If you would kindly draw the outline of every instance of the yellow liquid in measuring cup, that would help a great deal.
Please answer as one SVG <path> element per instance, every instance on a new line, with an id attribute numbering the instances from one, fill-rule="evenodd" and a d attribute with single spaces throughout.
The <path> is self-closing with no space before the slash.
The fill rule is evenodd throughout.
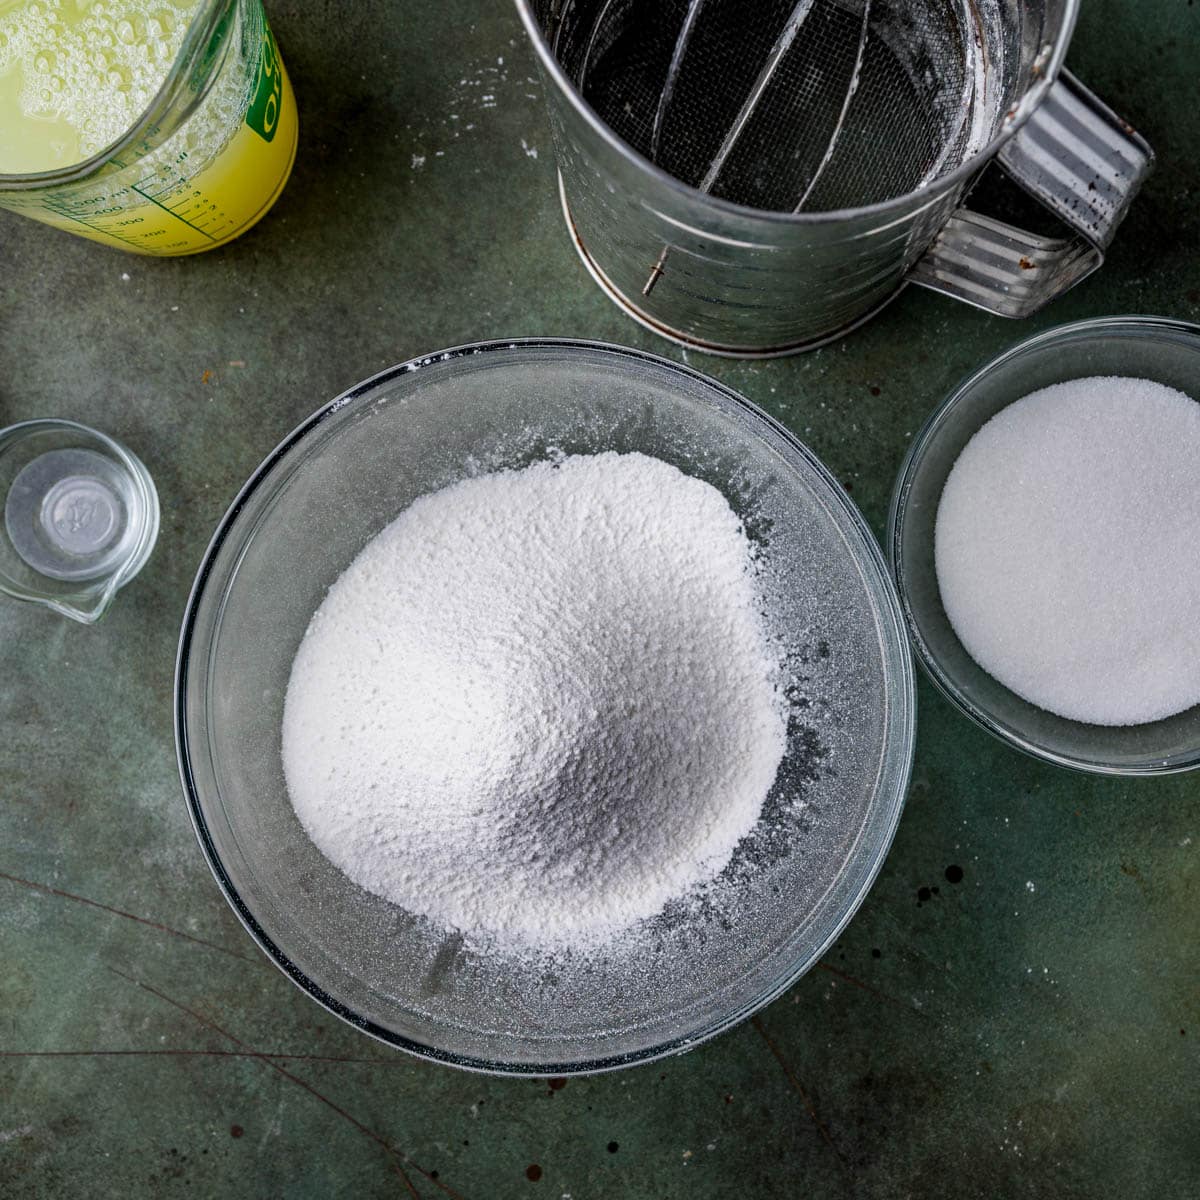
<path id="1" fill-rule="evenodd" d="M 226 60 L 197 110 L 159 146 L 143 156 L 132 150 L 116 156 L 86 180 L 31 192 L 15 190 L 0 194 L 0 204 L 93 239 L 143 253 L 177 256 L 211 248 L 238 236 L 268 210 L 286 182 L 294 159 L 298 130 L 294 98 L 272 36 L 256 6 L 238 6 L 224 35 L 230 42 Z M 0 174 L 27 174 L 72 166 L 106 150 L 136 124 L 166 80 L 200 0 L 0 0 Z M 240 52 L 246 11 L 261 24 L 261 41 L 248 58 Z"/>

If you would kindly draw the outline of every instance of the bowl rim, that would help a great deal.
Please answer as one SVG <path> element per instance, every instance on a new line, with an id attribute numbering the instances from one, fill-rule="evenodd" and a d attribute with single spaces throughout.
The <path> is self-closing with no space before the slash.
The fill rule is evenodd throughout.
<path id="1" fill-rule="evenodd" d="M 957 710 L 1000 741 L 1033 758 L 1085 774 L 1118 777 L 1157 777 L 1187 772 L 1200 767 L 1200 745 L 1183 759 L 1116 763 L 1067 755 L 1037 744 L 968 699 L 941 664 L 921 634 L 909 600 L 902 540 L 912 486 L 931 442 L 951 413 L 969 400 L 980 383 L 994 371 L 1029 353 L 1041 353 L 1078 336 L 1114 333 L 1134 336 L 1168 334 L 1194 341 L 1200 354 L 1200 325 L 1172 318 L 1131 313 L 1084 319 L 1058 325 L 1020 341 L 989 360 L 961 380 L 934 409 L 913 438 L 896 477 L 890 502 L 885 543 L 887 555 L 916 657 L 926 677 Z"/>
<path id="2" fill-rule="evenodd" d="M 900 600 L 879 544 L 854 502 L 812 451 L 780 423 L 731 388 L 690 367 L 645 351 L 589 339 L 529 337 L 466 343 L 391 366 L 354 385 L 300 422 L 263 460 L 240 489 L 219 522 L 202 556 L 184 611 L 177 652 L 173 691 L 173 715 L 178 769 L 191 822 L 204 857 L 224 897 L 252 939 L 282 973 L 330 1013 L 386 1045 L 422 1058 L 485 1074 L 524 1077 L 549 1077 L 587 1075 L 653 1061 L 690 1049 L 721 1034 L 775 1000 L 818 962 L 852 919 L 875 882 L 893 842 L 906 799 L 915 753 L 916 729 L 915 669 Z M 187 695 L 190 661 L 196 642 L 199 606 L 220 552 L 245 504 L 289 453 L 335 413 L 374 394 L 387 383 L 428 366 L 484 354 L 501 354 L 517 350 L 586 351 L 667 370 L 717 392 L 737 409 L 780 437 L 814 470 L 836 500 L 860 542 L 859 571 L 876 579 L 876 619 L 882 630 L 881 647 L 887 646 L 887 630 L 892 629 L 894 695 L 886 700 L 891 727 L 880 761 L 891 761 L 896 783 L 891 801 L 880 811 L 877 841 L 862 871 L 860 885 L 821 941 L 770 986 L 701 1030 L 673 1037 L 645 1049 L 573 1061 L 507 1062 L 453 1052 L 397 1033 L 354 1011 L 296 965 L 257 920 L 224 867 L 206 823 L 191 765 Z"/>

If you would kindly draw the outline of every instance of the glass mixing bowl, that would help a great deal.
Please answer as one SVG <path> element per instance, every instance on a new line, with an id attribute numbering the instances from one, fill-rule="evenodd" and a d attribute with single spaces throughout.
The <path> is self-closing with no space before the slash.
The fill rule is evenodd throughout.
<path id="1" fill-rule="evenodd" d="M 783 991 L 818 960 L 855 912 L 884 860 L 902 808 L 914 743 L 913 671 L 900 608 L 878 548 L 852 502 L 808 449 L 744 399 L 693 371 L 646 354 L 590 342 L 524 341 L 462 347 L 384 371 L 323 408 L 288 437 L 253 475 L 222 520 L 200 568 L 184 619 L 176 678 L 176 732 L 183 784 L 201 846 L 226 897 L 258 944 L 286 974 L 330 1011 L 391 1045 L 456 1065 L 497 1072 L 558 1075 L 617 1067 L 684 1050 L 749 1015 Z M 608 450 L 653 454 L 721 488 L 760 547 L 765 608 L 794 672 L 788 749 L 761 819 L 691 917 L 666 912 L 599 953 L 530 960 L 491 955 L 354 885 L 315 849 L 292 811 L 281 766 L 281 721 L 285 690 L 297 645 L 326 591 L 370 539 L 417 497 L 480 471 L 525 465 L 555 452 L 593 453 Z"/>
<path id="2" fill-rule="evenodd" d="M 938 504 L 950 470 L 972 436 L 999 411 L 1036 390 L 1080 377 L 1114 375 L 1147 378 L 1200 399 L 1200 327 L 1160 318 L 1127 316 L 1083 321 L 1058 327 L 1019 344 L 966 379 L 941 405 L 918 434 L 901 469 L 892 498 L 887 544 L 908 626 L 919 657 L 931 680 L 960 710 L 990 732 L 1024 752 L 1062 766 L 1108 775 L 1157 775 L 1188 770 L 1200 765 L 1200 705 L 1161 721 L 1123 728 L 1085 724 L 1052 714 L 1017 696 L 976 664 L 956 636 L 942 605 L 935 571 L 934 534 Z"/>

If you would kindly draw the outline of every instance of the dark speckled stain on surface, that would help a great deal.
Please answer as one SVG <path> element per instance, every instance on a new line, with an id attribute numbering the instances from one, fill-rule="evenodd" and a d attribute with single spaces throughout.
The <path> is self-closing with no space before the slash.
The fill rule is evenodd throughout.
<path id="1" fill-rule="evenodd" d="M 171 679 L 179 617 L 206 539 L 240 484 L 288 429 L 343 388 L 400 359 L 472 339 L 529 334 L 598 337 L 685 357 L 627 322 L 587 281 L 562 231 L 540 83 L 509 2 L 267 2 L 301 104 L 302 142 L 293 180 L 268 219 L 227 250 L 178 262 L 137 260 L 0 213 L 0 424 L 46 414 L 78 418 L 118 435 L 145 460 L 159 485 L 164 521 L 156 554 L 101 624 L 88 630 L 31 607 L 0 603 L 0 1196 L 307 1197 L 630 1200 L 1023 1198 L 1190 1197 L 1199 1194 L 1200 777 L 1131 782 L 1070 775 L 1018 756 L 960 718 L 923 682 L 914 783 L 892 853 L 860 912 L 822 964 L 756 1018 L 686 1056 L 612 1075 L 561 1082 L 474 1077 L 391 1053 L 326 1015 L 262 959 L 220 897 L 196 847 L 180 795 L 171 739 Z M 1174 1 L 1086 0 L 1070 58 L 1072 67 L 1155 144 L 1161 162 L 1099 273 L 1033 321 L 1013 325 L 913 289 L 853 338 L 799 359 L 758 364 L 687 358 L 764 407 L 810 444 L 880 531 L 894 474 L 923 416 L 960 378 L 1017 339 L 1064 320 L 1131 310 L 1200 321 L 1200 107 L 1195 103 L 1200 7 Z"/>

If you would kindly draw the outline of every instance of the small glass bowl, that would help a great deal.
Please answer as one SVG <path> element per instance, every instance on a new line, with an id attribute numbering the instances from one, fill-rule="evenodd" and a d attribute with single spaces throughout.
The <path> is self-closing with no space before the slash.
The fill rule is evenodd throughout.
<path id="1" fill-rule="evenodd" d="M 71 420 L 43 419 L 19 423 L 0 431 L 0 592 L 16 599 L 41 604 L 76 621 L 90 625 L 105 613 L 118 589 L 138 574 L 154 547 L 159 527 L 159 503 L 152 479 L 140 460 L 112 438 Z"/>
<path id="2" fill-rule="evenodd" d="M 991 733 L 1031 756 L 1081 771 L 1107 775 L 1147 776 L 1181 772 L 1200 766 L 1200 705 L 1160 721 L 1125 727 L 1110 727 L 1076 722 L 1045 711 L 1016 695 L 980 667 L 961 644 L 944 612 L 935 571 L 934 534 L 938 504 L 950 470 L 972 436 L 1003 408 L 1037 390 L 1080 377 L 1114 375 L 1147 378 L 1200 399 L 1200 327 L 1158 317 L 1125 316 L 1083 321 L 1059 327 L 1018 344 L 964 381 L 935 411 L 918 434 L 901 469 L 892 498 L 887 536 L 887 548 L 914 648 L 930 679 L 961 711 Z"/>

